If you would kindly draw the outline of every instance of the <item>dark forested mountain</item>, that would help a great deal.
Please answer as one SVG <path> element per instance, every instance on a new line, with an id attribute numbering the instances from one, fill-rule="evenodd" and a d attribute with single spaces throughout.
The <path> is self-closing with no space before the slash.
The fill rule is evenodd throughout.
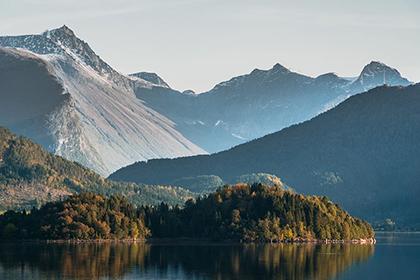
<path id="1" fill-rule="evenodd" d="M 276 175 L 301 193 L 325 195 L 341 205 L 352 214 L 374 221 L 390 218 L 399 225 L 420 227 L 420 134 L 420 84 L 406 87 L 379 87 L 362 94 L 355 95 L 334 108 L 306 122 L 286 128 L 281 131 L 216 154 L 182 158 L 171 160 L 152 160 L 131 165 L 116 172 L 109 178 L 146 183 L 166 183 L 183 177 L 203 175 L 217 175 L 224 181 L 243 174 L 262 172 Z"/>
<path id="2" fill-rule="evenodd" d="M 105 62 L 91 49 L 87 43 L 81 40 L 68 27 L 64 26 L 38 35 L 12 36 L 0 37 L 0 47 L 8 47 L 0 49 L 0 125 L 10 128 L 14 132 L 27 136 L 50 151 L 91 168 L 104 176 L 121 167 L 139 160 L 164 157 L 174 157 L 205 152 L 186 138 L 175 128 L 175 124 L 165 116 L 153 110 L 135 96 L 133 88 L 150 87 L 157 86 L 151 82 L 138 77 L 134 78 L 120 74 Z"/>
<path id="3" fill-rule="evenodd" d="M 77 163 L 66 160 L 62 157 L 53 155 L 47 152 L 40 146 L 23 137 L 18 137 L 6 129 L 0 127 L 0 212 L 9 209 L 30 209 L 41 205 L 46 202 L 60 200 L 67 196 L 77 193 L 89 191 L 107 195 L 122 194 L 127 197 L 129 201 L 137 205 L 153 205 L 163 202 L 171 204 L 183 204 L 184 201 L 193 197 L 192 193 L 183 189 L 161 186 L 151 186 L 114 182 L 106 179 Z"/>
<path id="4" fill-rule="evenodd" d="M 324 74 L 314 78 L 294 72 L 279 64 L 268 70 L 255 69 L 249 74 L 233 78 L 228 81 L 220 83 L 208 92 L 196 95 L 186 95 L 171 89 L 158 87 L 149 88 L 141 87 L 135 90 L 137 97 L 147 102 L 148 106 L 167 116 L 177 124 L 177 128 L 191 140 L 209 152 L 217 152 L 245 142 L 280 130 L 291 125 L 307 120 L 336 105 L 350 96 L 384 84 L 391 85 L 410 85 L 409 81 L 401 76 L 398 71 L 379 62 L 372 62 L 365 66 L 359 76 L 354 79 L 344 79 L 333 73 Z"/>

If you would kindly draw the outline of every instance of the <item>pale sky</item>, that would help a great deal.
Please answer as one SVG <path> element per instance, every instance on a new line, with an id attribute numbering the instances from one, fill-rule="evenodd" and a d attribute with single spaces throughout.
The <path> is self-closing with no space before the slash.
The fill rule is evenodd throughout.
<path id="1" fill-rule="evenodd" d="M 181 90 L 192 89 L 198 92 L 209 90 L 217 83 L 251 71 L 255 68 L 268 69 L 277 62 L 295 71 L 312 76 L 333 71 L 342 76 L 356 76 L 365 64 L 373 60 L 378 60 L 396 68 L 412 81 L 420 82 L 420 1 L 416 0 L 303 0 L 299 1 L 265 0 L 252 1 L 246 0 L 95 0 L 0 0 L 0 35 L 37 34 L 66 24 L 81 38 L 89 43 L 96 53 L 120 72 L 127 73 L 142 71 L 158 72 L 173 88 Z"/>

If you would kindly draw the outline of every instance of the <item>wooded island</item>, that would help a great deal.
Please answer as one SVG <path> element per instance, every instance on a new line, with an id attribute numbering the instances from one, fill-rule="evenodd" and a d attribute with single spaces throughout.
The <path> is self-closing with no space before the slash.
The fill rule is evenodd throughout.
<path id="1" fill-rule="evenodd" d="M 225 186 L 212 193 L 186 202 L 183 207 L 172 207 L 163 203 L 158 206 L 147 206 L 135 207 L 122 196 L 112 196 L 108 198 L 102 195 L 91 193 L 83 193 L 71 196 L 62 201 L 50 202 L 40 208 L 22 212 L 8 211 L 0 216 L 0 235 L 3 240 L 17 239 L 62 240 L 101 240 L 122 239 L 145 240 L 149 238 L 185 238 L 216 241 L 251 242 L 306 242 L 332 240 L 348 241 L 355 240 L 374 240 L 373 228 L 366 222 L 353 217 L 325 197 L 313 196 L 306 196 L 286 190 L 279 186 L 266 186 L 262 184 L 238 184 Z"/>

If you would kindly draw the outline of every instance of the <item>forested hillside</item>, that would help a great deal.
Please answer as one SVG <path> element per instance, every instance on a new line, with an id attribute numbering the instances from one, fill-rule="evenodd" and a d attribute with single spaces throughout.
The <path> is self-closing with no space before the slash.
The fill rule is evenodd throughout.
<path id="1" fill-rule="evenodd" d="M 129 183 L 114 182 L 106 179 L 79 164 L 51 154 L 46 151 L 40 146 L 23 137 L 19 137 L 13 134 L 9 130 L 0 127 L 0 210 L 15 209 L 30 209 L 51 201 L 60 200 L 69 195 L 86 191 L 94 192 L 107 195 L 116 194 L 124 194 L 133 203 L 140 205 L 158 204 L 163 201 L 172 205 L 177 204 L 183 204 L 185 200 L 190 198 L 194 195 L 187 190 L 162 186 L 140 185 Z"/>
<path id="2" fill-rule="evenodd" d="M 305 196 L 288 191 L 279 186 L 270 187 L 260 184 L 255 184 L 251 186 L 247 184 L 240 184 L 231 186 L 225 186 L 217 191 L 195 201 L 188 201 L 183 208 L 175 208 L 171 209 L 162 204 L 159 208 L 144 207 L 145 215 L 145 224 L 151 229 L 153 237 L 185 237 L 224 240 L 232 240 L 250 242 L 279 242 L 287 240 L 300 240 L 329 239 L 344 240 L 373 238 L 374 234 L 372 227 L 366 222 L 352 217 L 338 206 L 325 197 Z"/>
<path id="3" fill-rule="evenodd" d="M 220 177 L 213 175 L 202 175 L 179 178 L 174 180 L 170 182 L 170 185 L 178 186 L 200 194 L 214 192 L 219 188 L 227 184 L 245 183 L 252 184 L 257 183 L 261 183 L 270 186 L 279 186 L 285 189 L 292 189 L 282 182 L 281 179 L 274 175 L 265 173 L 253 173 L 251 174 L 243 174 L 232 179 L 228 181 L 223 181 Z"/>
<path id="4" fill-rule="evenodd" d="M 30 213 L 18 213 L 11 211 L 6 213 L 0 217 L 0 234 L 2 239 L 51 239 L 49 240 L 68 239 L 144 239 L 150 236 L 150 231 L 144 225 L 143 220 L 139 215 L 137 209 L 124 198 L 119 196 L 112 196 L 109 198 L 99 195 L 91 193 L 85 193 L 72 196 L 63 201 L 47 203 L 39 209 L 32 209 Z"/>

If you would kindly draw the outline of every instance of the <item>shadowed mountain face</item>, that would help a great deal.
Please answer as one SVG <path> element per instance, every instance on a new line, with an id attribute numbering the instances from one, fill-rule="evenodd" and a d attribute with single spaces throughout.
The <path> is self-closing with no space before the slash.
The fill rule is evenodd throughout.
<path id="1" fill-rule="evenodd" d="M 204 151 L 184 137 L 176 128 L 172 121 L 147 106 L 134 95 L 133 87 L 150 87 L 154 84 L 140 78 L 132 79 L 117 72 L 97 56 L 85 42 L 77 38 L 71 30 L 65 26 L 39 35 L 0 37 L 0 46 L 22 49 L 4 48 L 0 50 L 0 125 L 7 127 L 34 140 L 49 150 L 68 159 L 76 161 L 104 175 L 108 174 L 121 167 L 139 160 L 164 157 L 174 157 L 204 153 Z"/>
<path id="2" fill-rule="evenodd" d="M 135 88 L 136 96 L 145 101 L 152 108 L 168 117 L 176 123 L 178 129 L 192 141 L 210 152 L 216 152 L 227 149 L 233 146 L 280 130 L 291 125 L 307 120 L 333 107 L 350 96 L 385 84 L 406 86 L 410 84 L 408 80 L 402 77 L 398 71 L 378 62 L 372 62 L 365 67 L 359 76 L 353 80 L 341 78 L 331 72 L 314 78 L 293 72 L 279 64 L 274 65 L 272 69 L 266 70 L 255 69 L 249 74 L 233 78 L 228 81 L 220 83 L 208 92 L 196 95 L 184 94 L 171 89 L 153 86 L 148 88 L 142 86 Z"/>
<path id="3" fill-rule="evenodd" d="M 69 101 L 70 97 L 64 93 L 63 85 L 51 74 L 48 64 L 34 55 L 17 51 L 0 49 L 0 94 L 1 98 L 0 123 L 6 125 L 11 129 L 19 134 L 29 135 L 37 142 L 50 149 L 54 144 L 54 136 L 48 130 L 47 123 L 49 114 L 57 110 Z"/>
<path id="4" fill-rule="evenodd" d="M 273 174 L 283 179 L 285 183 L 295 188 L 297 192 L 309 194 L 326 195 L 353 214 L 375 222 L 389 217 L 401 225 L 409 225 L 420 229 L 420 145 L 420 85 L 405 87 L 379 87 L 368 92 L 354 96 L 332 109 L 310 120 L 226 151 L 208 156 L 199 156 L 182 158 L 171 160 L 153 160 L 132 165 L 118 171 L 110 176 L 114 179 L 148 183 L 164 183 L 188 176 L 215 175 L 226 181 L 242 174 L 262 172 Z"/>

